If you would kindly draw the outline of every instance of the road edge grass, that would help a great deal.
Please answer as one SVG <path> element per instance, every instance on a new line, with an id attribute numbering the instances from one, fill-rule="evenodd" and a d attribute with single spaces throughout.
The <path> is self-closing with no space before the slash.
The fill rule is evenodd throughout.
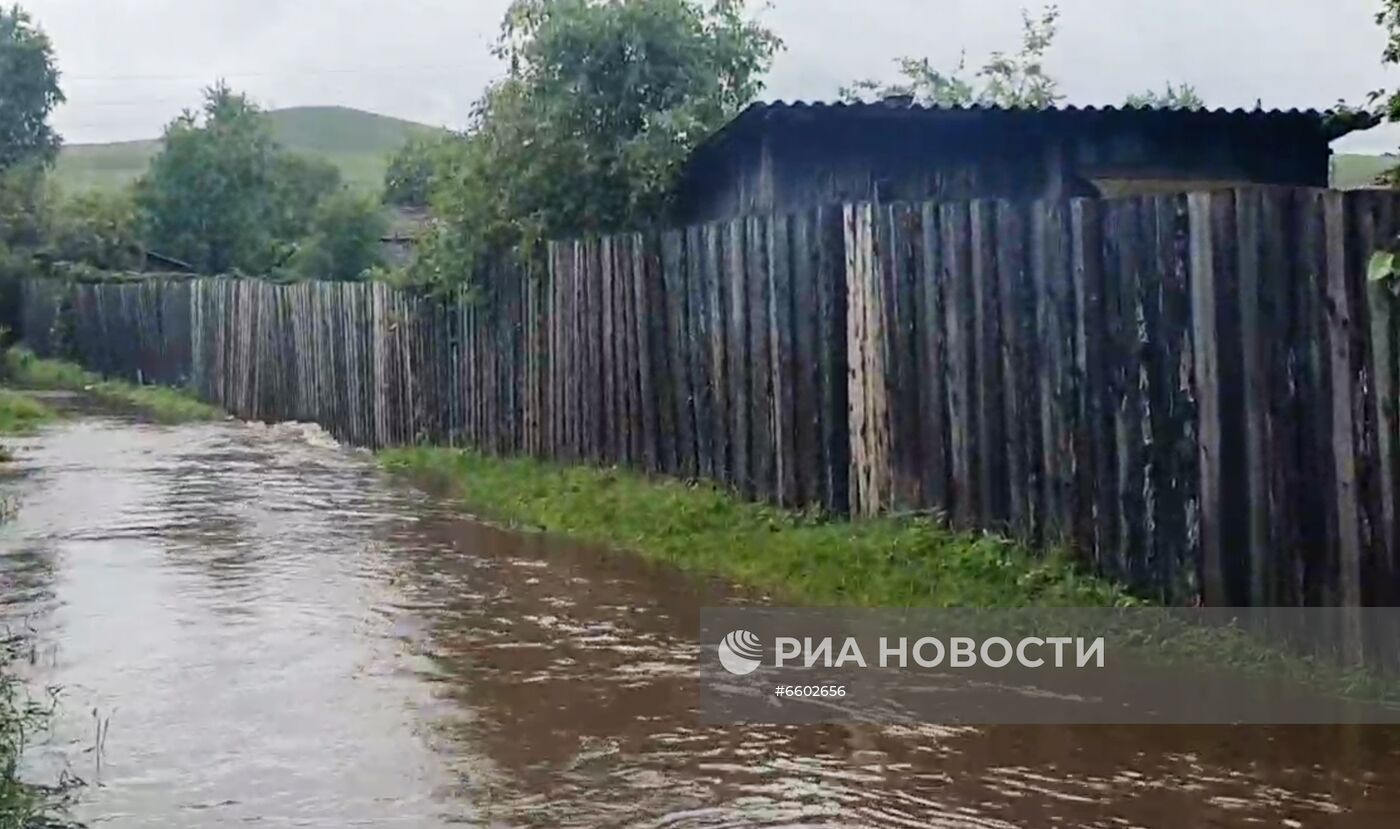
<path id="1" fill-rule="evenodd" d="M 21 436 L 33 434 L 40 426 L 57 418 L 57 412 L 36 398 L 12 389 L 0 387 L 0 436 Z M 8 446 L 0 441 L 0 464 L 7 463 L 14 459 L 13 453 Z M 7 507 L 6 503 L 0 502 L 0 520 L 4 517 Z"/>
<path id="2" fill-rule="evenodd" d="M 43 424 L 56 419 L 57 413 L 50 407 L 30 395 L 8 388 L 0 387 L 0 435 L 30 435 Z"/>
<path id="3" fill-rule="evenodd" d="M 15 347 L 5 353 L 3 367 L 0 372 L 12 386 L 40 390 L 63 390 L 86 393 L 104 402 L 138 411 L 163 424 L 218 420 L 227 417 L 222 410 L 202 401 L 186 390 L 168 387 L 139 385 L 117 380 L 108 380 L 73 363 L 57 360 L 39 358 L 26 349 Z"/>
<path id="4" fill-rule="evenodd" d="M 420 446 L 380 450 L 378 460 L 385 469 L 431 491 L 457 497 L 467 513 L 514 528 L 531 529 L 626 551 L 688 571 L 764 592 L 777 603 L 804 607 L 1020 609 L 1112 609 L 1124 612 L 1109 630 L 1130 650 L 1162 664 L 1225 666 L 1255 676 L 1294 681 L 1323 693 L 1363 702 L 1400 703 L 1400 681 L 1361 669 L 1342 669 L 1325 659 L 1295 654 L 1235 627 L 1203 627 L 1188 622 L 1180 612 L 1134 596 L 1124 586 L 1091 573 L 1062 550 L 1039 555 L 1025 545 L 990 534 L 953 531 L 935 516 L 899 516 L 852 521 L 750 502 L 715 485 L 648 476 L 614 468 L 562 465 L 529 458 L 494 457 L 470 450 Z M 998 625 L 1019 617 L 993 617 Z"/>
<path id="5" fill-rule="evenodd" d="M 81 826 L 70 818 L 70 810 L 82 781 L 65 773 L 53 786 L 25 781 L 20 774 L 21 761 L 30 736 L 48 729 L 57 702 L 52 698 L 46 703 L 33 699 L 22 681 L 9 666 L 23 657 L 29 648 L 22 637 L 8 635 L 0 643 L 0 826 L 63 828 Z"/>
<path id="6" fill-rule="evenodd" d="M 619 548 L 693 572 L 721 577 L 740 585 L 765 591 L 787 603 L 813 606 L 892 607 L 1118 607 L 1136 603 L 1120 586 L 1085 572 L 1063 554 L 1039 556 L 1020 544 L 991 535 L 951 531 L 934 517 L 890 517 L 853 522 L 746 501 L 714 485 L 657 478 L 617 469 L 559 465 L 528 458 L 497 458 L 470 451 L 432 447 L 415 447 L 380 451 L 379 460 L 389 471 L 406 474 L 430 489 L 450 492 L 482 518 Z"/>

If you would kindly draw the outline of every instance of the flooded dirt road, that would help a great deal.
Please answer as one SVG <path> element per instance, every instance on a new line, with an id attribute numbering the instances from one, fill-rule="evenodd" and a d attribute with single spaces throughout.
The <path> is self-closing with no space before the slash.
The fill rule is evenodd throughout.
<path id="1" fill-rule="evenodd" d="M 722 589 L 617 555 L 484 527 L 453 516 L 446 505 L 384 477 L 365 454 L 335 447 L 311 430 L 232 423 L 165 428 L 98 417 L 68 421 L 19 444 L 21 460 L 0 485 L 20 506 L 15 521 L 0 530 L 0 611 L 10 627 L 30 629 L 35 659 L 25 670 L 36 687 L 61 686 L 61 714 L 51 739 L 31 752 L 33 774 L 67 768 L 87 781 L 78 815 L 100 827 L 284 826 L 723 827 L 727 826 L 1146 827 L 1305 826 L 1394 827 L 1400 819 L 1400 734 L 1380 728 L 920 728 L 701 728 L 696 722 L 695 637 L 699 607 L 728 600 Z"/>

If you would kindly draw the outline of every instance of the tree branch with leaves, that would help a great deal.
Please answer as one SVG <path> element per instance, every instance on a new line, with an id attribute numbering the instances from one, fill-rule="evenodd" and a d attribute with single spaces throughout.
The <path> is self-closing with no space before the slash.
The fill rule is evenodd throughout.
<path id="1" fill-rule="evenodd" d="M 510 71 L 478 101 L 468 133 L 437 151 L 430 200 L 436 222 L 409 267 L 409 282 L 447 287 L 467 281 L 476 264 L 505 255 L 531 262 L 548 239 L 650 227 L 662 221 L 676 176 L 692 149 L 754 99 L 781 41 L 748 14 L 743 0 L 517 0 L 506 13 L 496 51 Z"/>
<path id="2" fill-rule="evenodd" d="M 26 161 L 36 161 L 46 165 L 54 160 L 61 144 L 61 138 L 48 122 L 51 112 L 64 101 L 50 39 L 18 5 L 8 9 L 0 6 L 0 172 Z"/>
<path id="3" fill-rule="evenodd" d="M 1150 90 L 1129 96 L 1124 103 L 1128 107 L 1146 108 L 1192 110 L 1201 110 L 1207 108 L 1204 99 L 1191 84 L 1183 83 L 1178 85 L 1168 82 L 1163 90 Z"/>
<path id="4" fill-rule="evenodd" d="M 1036 15 L 1022 9 L 1022 44 L 1016 53 L 994 51 L 973 77 L 968 77 L 966 55 L 962 56 L 957 66 L 947 69 L 936 69 L 928 58 L 901 57 L 896 61 L 902 80 L 890 84 L 867 79 L 842 88 L 839 95 L 847 102 L 864 102 L 889 98 L 909 98 L 920 104 L 949 107 L 975 105 L 1039 109 L 1053 107 L 1063 99 L 1058 81 L 1048 73 L 1045 62 L 1058 34 L 1060 10 L 1052 4 Z"/>

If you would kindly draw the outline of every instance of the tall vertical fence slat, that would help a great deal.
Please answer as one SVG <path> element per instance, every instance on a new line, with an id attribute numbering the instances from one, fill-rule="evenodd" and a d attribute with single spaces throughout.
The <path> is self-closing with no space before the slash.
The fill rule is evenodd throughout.
<path id="1" fill-rule="evenodd" d="M 1383 285 L 1369 282 L 1366 287 L 1371 361 L 1370 372 L 1373 387 L 1372 412 L 1376 429 L 1374 483 L 1378 524 L 1374 533 L 1372 566 L 1366 582 L 1376 588 L 1369 601 L 1375 605 L 1394 606 L 1400 599 L 1400 530 L 1397 525 L 1400 509 L 1400 481 L 1396 481 L 1400 435 L 1400 365 L 1393 294 Z M 1363 254 L 1396 238 L 1398 226 L 1397 201 L 1394 195 L 1386 193 L 1372 196 L 1375 221 L 1368 237 L 1362 240 Z"/>

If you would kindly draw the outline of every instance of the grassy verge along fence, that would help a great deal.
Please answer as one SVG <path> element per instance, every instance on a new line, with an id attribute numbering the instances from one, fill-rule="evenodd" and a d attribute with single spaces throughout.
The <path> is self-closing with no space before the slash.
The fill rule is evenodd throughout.
<path id="1" fill-rule="evenodd" d="M 1117 585 L 1085 573 L 1083 567 L 1061 554 L 1040 555 L 1019 544 L 992 535 L 953 531 L 931 517 L 882 517 L 851 522 L 795 512 L 743 499 L 716 486 L 653 478 L 620 469 L 545 462 L 530 458 L 499 459 L 473 452 L 432 447 L 388 449 L 380 456 L 386 467 L 432 489 L 457 496 L 476 516 L 513 526 L 535 528 L 571 538 L 613 546 L 707 576 L 718 576 L 800 606 L 933 607 L 1107 607 L 1134 603 Z"/>
<path id="2" fill-rule="evenodd" d="M 185 389 L 158 385 L 140 385 L 120 380 L 109 380 L 70 362 L 38 358 L 25 349 L 16 346 L 0 354 L 0 381 L 28 390 L 62 390 L 80 392 L 114 406 L 133 411 L 158 422 L 172 424 L 192 421 L 224 419 L 226 415 L 223 411 L 198 399 Z"/>
<path id="3" fill-rule="evenodd" d="M 375 448 L 424 442 L 714 480 L 752 498 L 858 516 L 939 509 L 958 527 L 995 529 L 1040 546 L 1072 545 L 1103 571 L 1167 601 L 1266 605 L 1395 604 L 1400 598 L 1400 557 L 1397 553 L 1397 330 L 1389 290 L 1366 282 L 1367 257 L 1397 231 L 1397 197 L 1388 194 L 1268 189 L 1096 201 L 859 206 L 551 245 L 547 270 L 483 273 L 475 299 L 418 297 L 377 284 L 270 284 L 254 280 L 214 279 L 99 285 L 31 281 L 25 285 L 22 330 L 26 343 L 43 355 L 68 356 L 103 374 L 190 387 L 242 418 L 319 421 L 343 440 Z"/>

